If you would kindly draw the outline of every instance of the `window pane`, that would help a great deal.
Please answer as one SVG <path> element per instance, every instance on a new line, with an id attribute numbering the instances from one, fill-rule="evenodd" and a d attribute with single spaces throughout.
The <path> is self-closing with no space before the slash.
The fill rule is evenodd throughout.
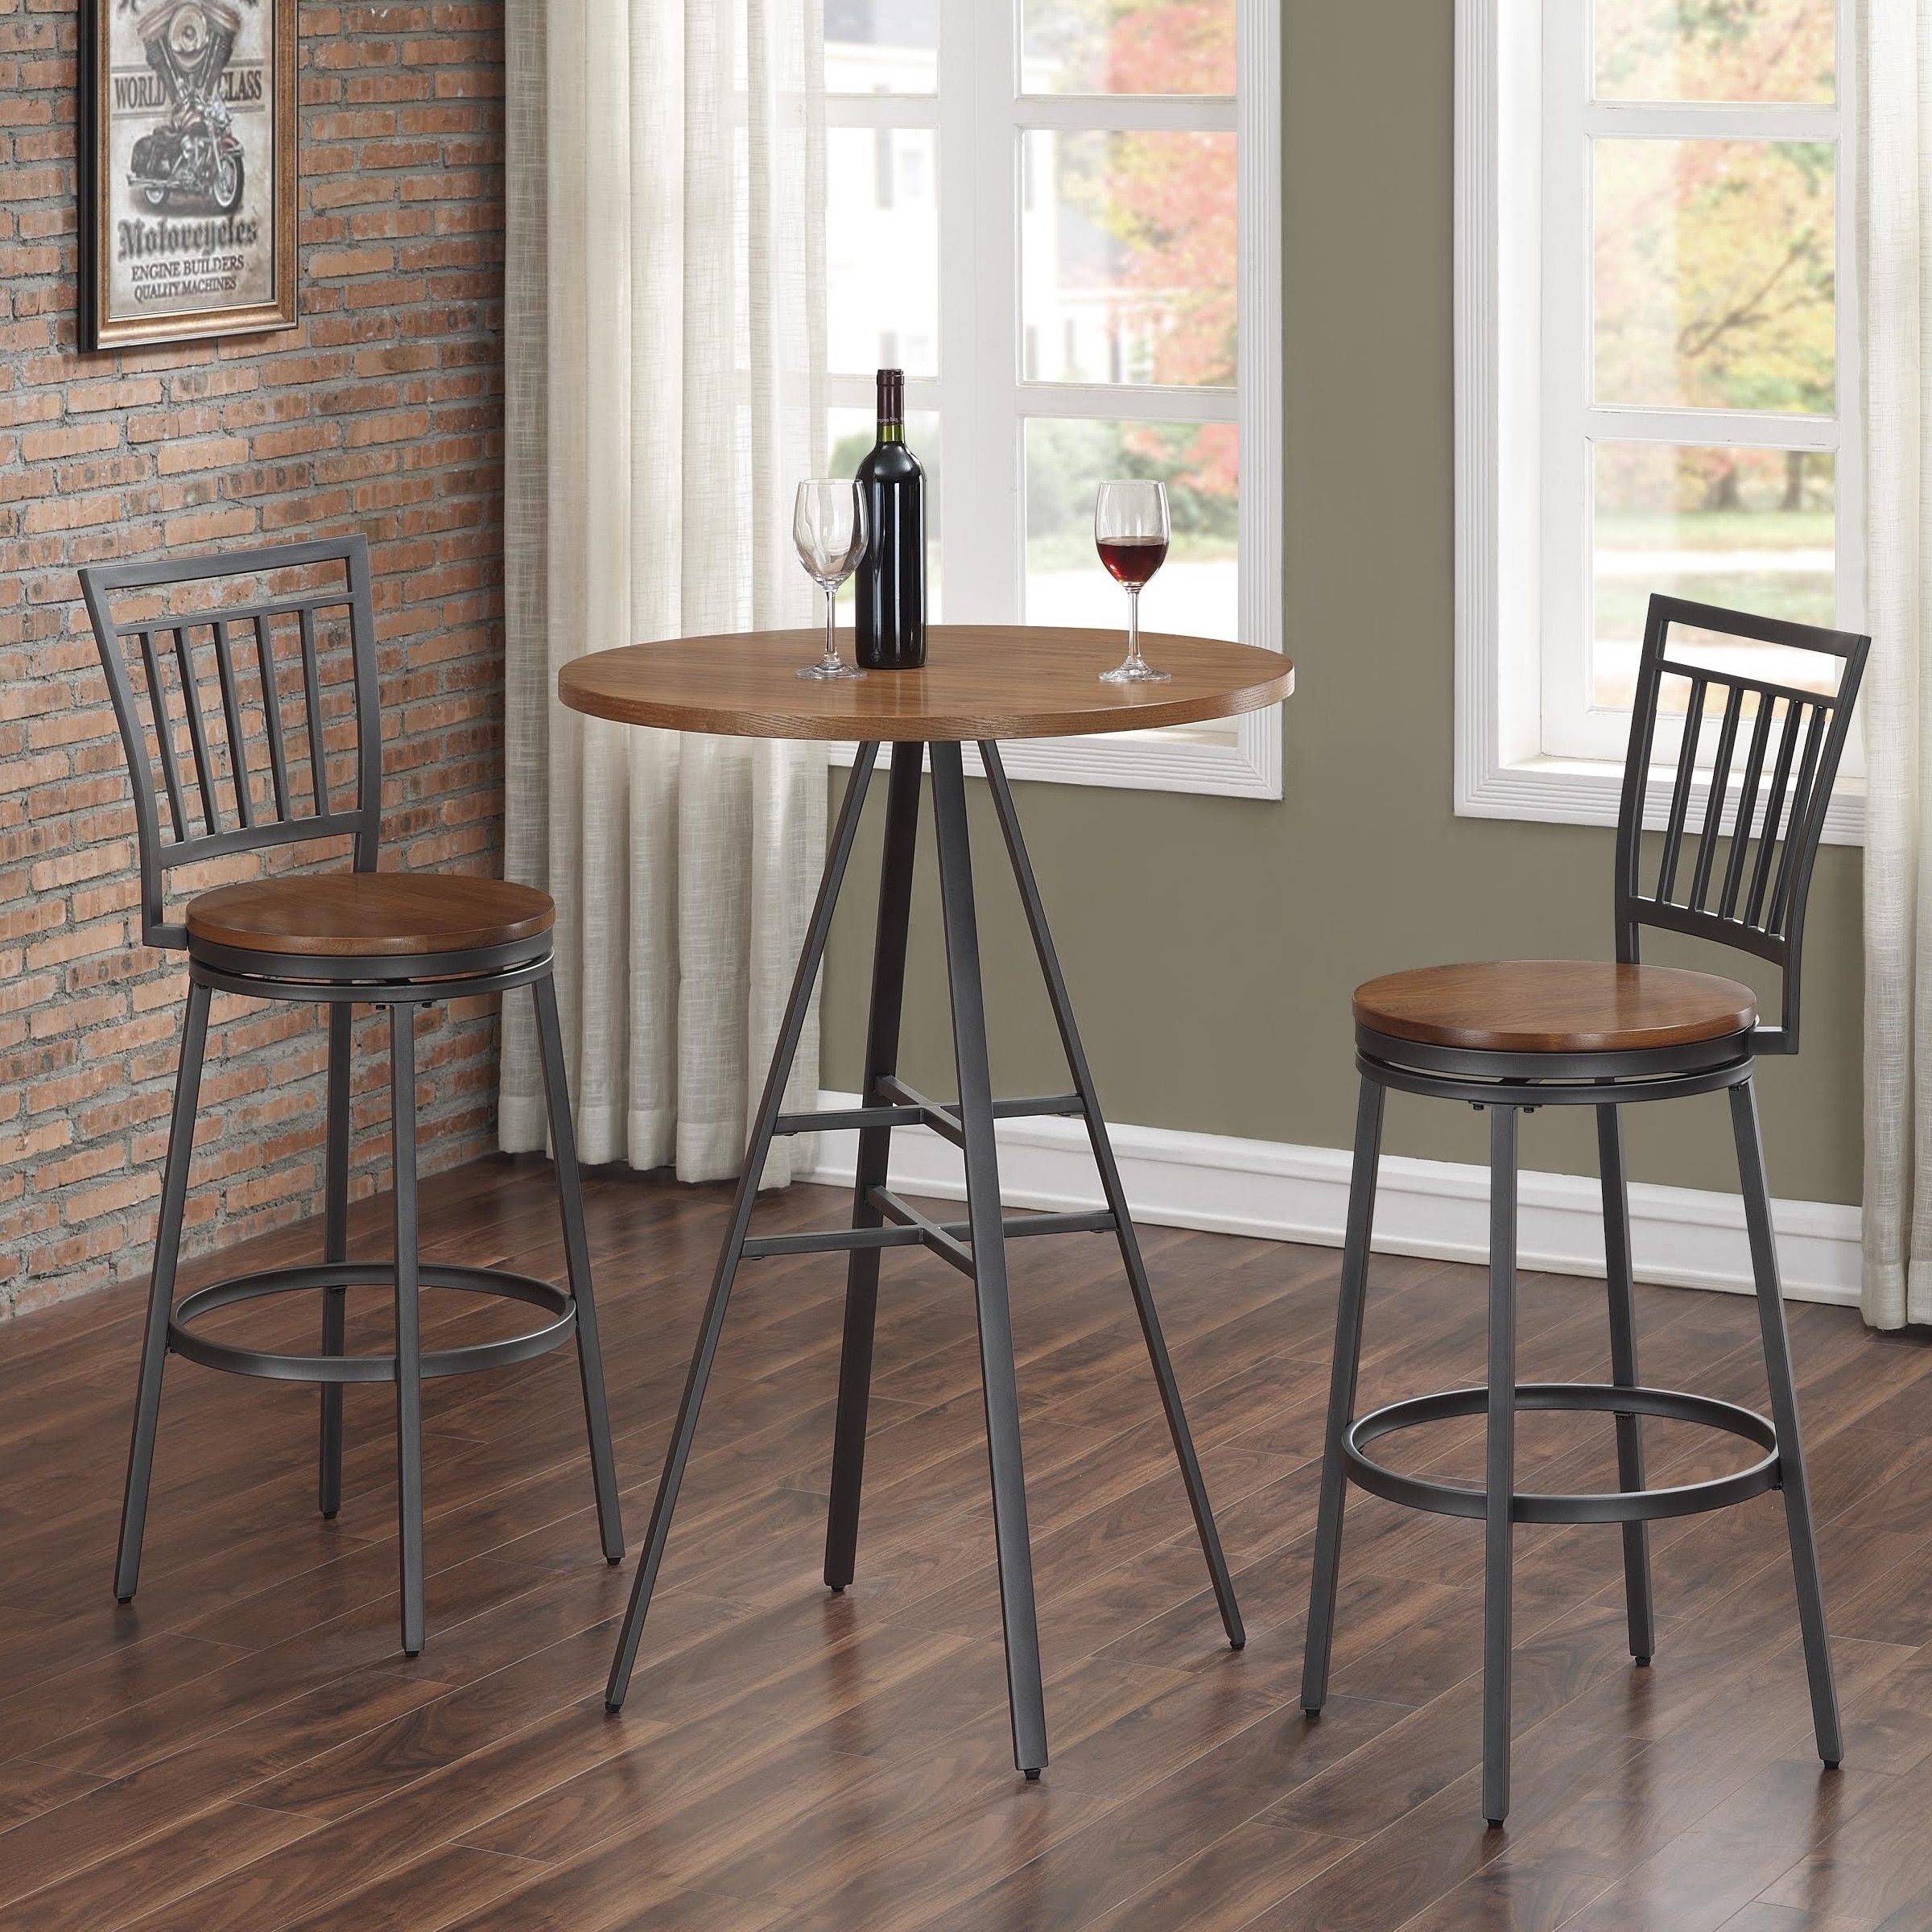
<path id="1" fill-rule="evenodd" d="M 1605 442 L 1595 445 L 1594 622 L 1591 686 L 1592 703 L 1603 709 L 1629 710 L 1648 599 L 1653 592 L 1830 628 L 1836 624 L 1834 460 L 1829 454 Z M 1715 642 L 1690 661 L 1719 663 L 1718 651 L 1764 674 L 1797 680 L 1785 659 L 1809 656 L 1773 648 Z M 1686 689 L 1666 682 L 1662 708 L 1682 711 Z"/>
<path id="2" fill-rule="evenodd" d="M 914 378 L 936 376 L 939 369 L 937 138 L 933 130 L 914 128 L 834 128 L 828 130 L 827 258 L 828 367 L 834 374 L 869 374 L 879 367 L 900 367 Z"/>
<path id="3" fill-rule="evenodd" d="M 1739 141 L 1601 139 L 1594 144 L 1595 390 L 1598 402 L 1830 413 L 1835 402 L 1835 157 L 1831 144 Z"/>
<path id="4" fill-rule="evenodd" d="M 906 444 L 922 465 L 926 475 L 926 522 L 927 542 L 927 621 L 942 621 L 940 556 L 941 510 L 940 417 L 937 411 L 907 411 Z M 877 419 L 873 411 L 836 407 L 828 411 L 828 475 L 849 478 L 855 475 L 858 464 L 875 444 Z M 838 594 L 841 622 L 848 621 L 854 593 L 850 579 Z"/>
<path id="5" fill-rule="evenodd" d="M 938 69 L 937 0 L 824 0 L 825 84 L 830 93 L 931 93 L 936 90 Z"/>
<path id="6" fill-rule="evenodd" d="M 1150 630 L 1236 639 L 1238 618 L 1238 440 L 1232 424 L 1183 425 L 1034 418 L 1026 423 L 1026 622 L 1123 629 L 1127 617 L 1125 592 L 1104 571 L 1095 549 L 1092 521 L 1097 485 L 1109 477 L 1149 477 L 1166 482 L 1173 537 L 1167 560 L 1142 594 L 1142 621 Z"/>
<path id="7" fill-rule="evenodd" d="M 1236 138 L 1223 133 L 1063 133 L 1033 129 L 1022 134 L 1022 377 L 1030 382 L 1232 386 L 1236 370 Z"/>
<path id="8" fill-rule="evenodd" d="M 1232 94 L 1236 92 L 1236 0 L 1023 0 L 1023 91 L 1029 93 Z"/>
<path id="9" fill-rule="evenodd" d="M 1830 101 L 1835 97 L 1835 22 L 1832 0 L 1595 0 L 1596 94 L 1605 100 Z"/>

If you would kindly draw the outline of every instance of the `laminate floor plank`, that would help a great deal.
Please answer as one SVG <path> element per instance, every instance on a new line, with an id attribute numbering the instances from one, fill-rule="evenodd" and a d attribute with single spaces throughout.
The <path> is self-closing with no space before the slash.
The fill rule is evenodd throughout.
<path id="1" fill-rule="evenodd" d="M 315 1515 L 315 1394 L 170 1365 L 140 1596 L 125 1610 L 107 1597 L 142 1297 L 138 1284 L 0 1324 L 0 1606 L 12 1643 L 0 1674 L 0 1932 L 1930 1932 L 1932 1885 L 1918 1793 L 1932 1742 L 1932 1345 L 1866 1333 L 1850 1310 L 1790 1310 L 1848 1744 L 1842 1773 L 1815 1763 L 1780 1498 L 1654 1526 L 1657 1658 L 1633 1667 L 1614 1531 L 1525 1527 L 1516 1538 L 1515 1806 L 1502 1834 L 1480 1818 L 1482 1529 L 1350 1494 L 1329 1704 L 1317 1720 L 1299 1710 L 1300 1667 L 1339 1261 L 1334 1251 L 1148 1228 L 1148 1265 L 1249 1632 L 1244 1652 L 1227 1648 L 1113 1244 L 1074 1238 L 1017 1244 L 1010 1276 L 1051 1762 L 1037 1785 L 1013 1774 L 971 1291 L 929 1256 L 885 1257 L 856 1581 L 836 1596 L 821 1581 L 846 1269 L 839 1257 L 790 1257 L 747 1267 L 737 1288 L 625 1711 L 604 1712 L 602 1682 L 633 1573 L 599 1554 L 575 1366 L 567 1355 L 425 1388 L 429 1646 L 413 1663 L 396 1649 L 393 1393 L 350 1387 L 342 1515 Z M 642 1537 L 730 1195 L 607 1169 L 585 1176 L 620 1480 L 632 1547 Z M 1360 1406 L 1481 1380 L 1487 1301 L 1481 1269 L 1378 1255 L 1373 1265 Z M 481 1161 L 423 1185 L 425 1261 L 565 1276 L 551 1169 L 522 1156 Z M 1761 1406 L 1765 1381 L 1748 1298 L 1642 1286 L 1637 1291 L 1645 1378 Z M 1607 1379 L 1608 1332 L 1600 1282 L 1523 1276 L 1518 1354 L 1524 1379 Z M 1530 1415 L 1518 1433 L 1525 1488 L 1614 1486 L 1609 1418 Z M 1385 1441 L 1396 1466 L 1480 1484 L 1485 1425 L 1479 1415 Z M 1748 1458 L 1734 1439 L 1647 1422 L 1652 1481 L 1694 1480 Z M 221 1311 L 219 1327 L 268 1348 L 313 1348 L 313 1302 L 295 1297 Z M 424 1332 L 444 1347 L 516 1331 L 518 1309 L 432 1289 Z M 312 1220 L 184 1269 L 184 1286 L 315 1257 Z M 801 1187 L 760 1199 L 760 1231 L 837 1225 L 850 1197 Z M 386 1351 L 390 1313 L 379 1288 L 351 1295 L 350 1345 Z M 386 1255 L 389 1202 L 352 1204 L 351 1253 Z"/>

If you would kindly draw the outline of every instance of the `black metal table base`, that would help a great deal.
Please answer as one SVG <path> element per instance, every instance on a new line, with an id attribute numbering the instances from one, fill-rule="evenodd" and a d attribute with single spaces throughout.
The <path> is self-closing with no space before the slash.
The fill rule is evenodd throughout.
<path id="1" fill-rule="evenodd" d="M 1335 1612 L 1346 1485 L 1350 1483 L 1405 1506 L 1483 1521 L 1486 1535 L 1483 1814 L 1492 1827 L 1502 1824 L 1509 1806 L 1512 1534 L 1516 1523 L 1614 1522 L 1621 1525 L 1629 1649 L 1637 1663 L 1648 1665 L 1656 1649 L 1646 1523 L 1740 1503 L 1774 1488 L 1782 1490 L 1818 1757 L 1829 1766 L 1841 1761 L 1843 1743 L 1752 1084 L 1754 1066 L 1748 1034 L 1649 1054 L 1558 1056 L 1483 1053 L 1399 1042 L 1358 1027 L 1360 1088 L 1305 1654 L 1302 1706 L 1312 1715 L 1325 1703 Z M 1729 1095 L 1772 1409 L 1769 1418 L 1716 1399 L 1640 1384 L 1620 1104 L 1723 1089 Z M 1488 1109 L 1492 1127 L 1488 1385 L 1412 1397 L 1354 1418 L 1385 1092 L 1389 1087 L 1469 1102 Z M 1516 1232 L 1518 1115 L 1541 1105 L 1590 1105 L 1596 1110 L 1607 1245 L 1611 1384 L 1518 1384 L 1515 1371 Z M 1521 1410 L 1604 1411 L 1615 1416 L 1619 1490 L 1582 1496 L 1518 1492 L 1514 1485 L 1514 1418 Z M 1644 1415 L 1696 1423 L 1733 1434 L 1765 1452 L 1753 1463 L 1724 1476 L 1671 1488 L 1647 1488 L 1639 1422 Z M 1480 1414 L 1488 1417 L 1484 1480 L 1480 1488 L 1414 1476 L 1386 1467 L 1367 1452 L 1379 1438 L 1421 1423 Z"/>
<path id="2" fill-rule="evenodd" d="M 830 843 L 826 865 L 758 1111 L 668 1451 L 607 1689 L 608 1708 L 618 1710 L 626 1694 L 739 1263 L 748 1258 L 823 1251 L 848 1253 L 848 1284 L 825 1554 L 824 1582 L 840 1591 L 854 1579 L 881 1251 L 923 1246 L 972 1282 L 977 1317 L 1015 1766 L 1032 1778 L 1048 1761 L 1005 1251 L 1007 1240 L 1076 1232 L 1111 1232 L 1118 1245 L 1228 1642 L 1245 1643 L 1241 1618 L 1116 1162 L 996 744 L 980 744 L 991 795 L 1074 1083 L 1071 1094 L 1000 1101 L 992 1096 L 961 745 L 946 741 L 892 747 L 862 1104 L 844 1111 L 788 1115 L 781 1109 L 880 747 L 860 746 Z M 923 768 L 929 751 L 959 1099 L 937 1102 L 906 1086 L 896 1074 Z M 857 1129 L 860 1141 L 850 1227 L 759 1238 L 749 1235 L 756 1190 L 774 1135 Z M 1001 1210 L 994 1129 L 997 1119 L 1077 1115 L 1084 1120 L 1107 1205 L 1096 1212 L 1007 1217 Z M 964 1220 L 937 1222 L 889 1187 L 890 1136 L 897 1127 L 928 1126 L 964 1152 L 968 1200 Z"/>

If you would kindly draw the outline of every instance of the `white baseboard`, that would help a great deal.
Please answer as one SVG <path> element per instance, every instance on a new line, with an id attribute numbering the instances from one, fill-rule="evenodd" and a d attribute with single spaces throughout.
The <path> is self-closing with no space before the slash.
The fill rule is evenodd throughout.
<path id="1" fill-rule="evenodd" d="M 1129 1200 L 1140 1222 L 1339 1247 L 1343 1237 L 1351 1162 L 1348 1151 L 1120 1125 L 1111 1133 Z M 1635 1273 L 1641 1282 L 1741 1292 L 1752 1288 L 1740 1196 L 1636 1183 L 1629 1187 Z M 1488 1172 L 1480 1166 L 1389 1156 L 1381 1161 L 1373 1245 L 1377 1251 L 1468 1261 L 1487 1258 Z M 1069 1210 L 1100 1206 L 1100 1187 L 1080 1121 L 1059 1118 L 1001 1122 L 998 1130 L 1002 1196 L 1013 1208 Z M 1785 1293 L 1790 1299 L 1856 1306 L 1860 1290 L 1860 1210 L 1841 1203 L 1778 1200 L 1773 1204 Z M 1605 1266 L 1598 1184 L 1593 1178 L 1525 1171 L 1519 1182 L 1519 1261 L 1525 1269 L 1602 1277 Z M 964 1196 L 960 1154 L 927 1128 L 895 1133 L 891 1182 L 901 1191 L 950 1199 Z M 809 1181 L 850 1185 L 855 1172 L 857 1134 L 824 1133 Z M 828 1092 L 820 1099 L 826 1108 L 854 1108 L 857 1096 Z"/>

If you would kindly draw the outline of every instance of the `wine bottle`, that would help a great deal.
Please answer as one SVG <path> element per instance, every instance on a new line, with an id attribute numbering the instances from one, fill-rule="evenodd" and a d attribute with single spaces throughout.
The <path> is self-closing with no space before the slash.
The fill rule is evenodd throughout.
<path id="1" fill-rule="evenodd" d="M 869 539 L 868 551 L 855 576 L 856 656 L 860 667 L 875 671 L 923 667 L 926 655 L 924 473 L 905 443 L 902 370 L 883 368 L 877 372 L 877 428 L 876 445 L 859 464 L 856 477 L 869 513 Z"/>

